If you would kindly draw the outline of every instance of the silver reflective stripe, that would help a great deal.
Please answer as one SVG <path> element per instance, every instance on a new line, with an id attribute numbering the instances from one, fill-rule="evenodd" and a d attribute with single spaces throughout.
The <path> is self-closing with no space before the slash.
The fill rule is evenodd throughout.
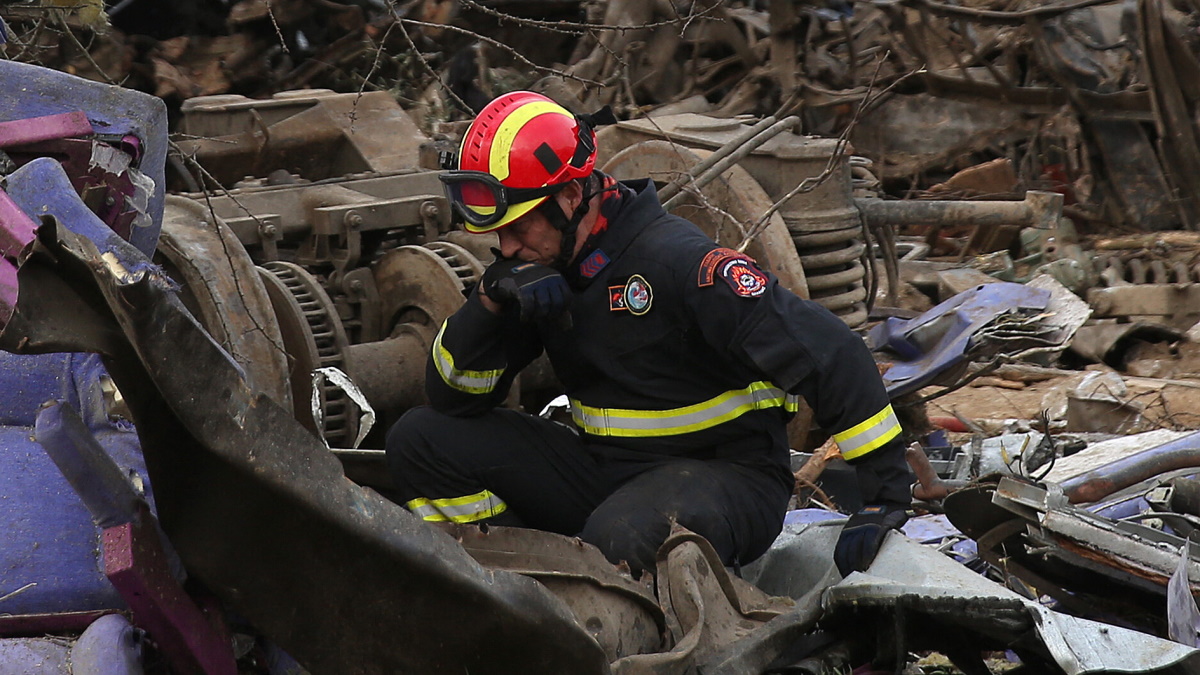
<path id="1" fill-rule="evenodd" d="M 505 502 L 489 491 L 485 490 L 477 494 L 454 498 L 438 499 L 417 498 L 407 502 L 406 507 L 423 520 L 434 522 L 453 522 L 462 523 L 479 521 L 505 512 L 508 508 Z"/>
<path id="2" fill-rule="evenodd" d="M 844 458 L 853 459 L 866 454 L 880 447 L 900 434 L 901 428 L 892 406 L 888 404 L 878 413 L 848 430 L 834 434 L 834 438 Z"/>
<path id="3" fill-rule="evenodd" d="M 586 406 L 576 399 L 570 399 L 574 422 L 586 432 L 593 435 L 616 437 L 649 437 L 675 435 L 707 429 L 736 418 L 749 411 L 781 407 L 793 412 L 797 409 L 799 397 L 787 394 L 770 382 L 756 382 L 743 389 L 730 391 L 698 404 L 669 410 L 643 410 L 609 409 Z"/>
<path id="4" fill-rule="evenodd" d="M 444 322 L 434 342 L 432 353 L 435 365 L 444 382 L 451 387 L 462 392 L 473 394 L 484 394 L 492 392 L 496 387 L 504 369 L 482 371 L 464 370 L 456 369 L 452 355 L 442 344 L 442 339 L 446 326 Z"/>

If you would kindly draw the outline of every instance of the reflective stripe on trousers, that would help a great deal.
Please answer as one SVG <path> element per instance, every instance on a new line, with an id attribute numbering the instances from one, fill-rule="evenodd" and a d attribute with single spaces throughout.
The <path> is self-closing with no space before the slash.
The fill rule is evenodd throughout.
<path id="1" fill-rule="evenodd" d="M 589 407 L 574 399 L 570 400 L 573 418 L 578 427 L 591 435 L 616 437 L 652 437 L 676 435 L 704 430 L 734 419 L 749 411 L 781 407 L 790 412 L 795 412 L 799 405 L 799 396 L 788 394 L 770 382 L 760 381 L 751 384 L 744 389 L 730 391 L 698 404 L 667 410 L 636 410 Z"/>
<path id="2" fill-rule="evenodd" d="M 466 523 L 478 521 L 501 514 L 507 510 L 506 503 L 487 489 L 476 494 L 461 497 L 438 499 L 416 498 L 407 502 L 406 507 L 413 513 L 425 521 Z"/>

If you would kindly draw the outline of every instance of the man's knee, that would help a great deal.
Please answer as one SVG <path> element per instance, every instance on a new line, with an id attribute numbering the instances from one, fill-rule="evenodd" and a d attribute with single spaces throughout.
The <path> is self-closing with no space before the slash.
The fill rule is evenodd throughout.
<path id="1" fill-rule="evenodd" d="M 636 578 L 644 570 L 654 571 L 656 566 L 655 557 L 658 549 L 670 533 L 671 523 L 669 518 L 651 509 L 632 512 L 614 508 L 606 508 L 602 505 L 588 519 L 580 535 L 582 540 L 599 548 L 610 562 L 617 564 L 625 561 Z"/>

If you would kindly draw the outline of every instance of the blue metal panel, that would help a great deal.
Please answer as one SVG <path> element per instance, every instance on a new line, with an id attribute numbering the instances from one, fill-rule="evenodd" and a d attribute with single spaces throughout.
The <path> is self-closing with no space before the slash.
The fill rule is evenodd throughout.
<path id="1" fill-rule="evenodd" d="M 965 361 L 976 333 L 999 316 L 1011 312 L 1044 310 L 1050 298 L 1049 291 L 1014 283 L 1002 282 L 982 285 L 954 296 L 910 321 L 891 318 L 871 329 L 867 337 L 872 350 L 887 348 L 900 357 L 883 376 L 889 396 L 893 398 L 912 392 L 935 381 L 938 376 Z"/>
<path id="2" fill-rule="evenodd" d="M 0 521 L 6 524 L 6 535 L 0 542 L 0 596 L 26 589 L 0 602 L 0 613 L 16 614 L 125 608 L 124 602 L 105 577 L 100 558 L 100 531 L 77 495 L 40 445 L 32 440 L 32 422 L 28 425 L 0 426 Z M 30 372 L 33 383 L 22 391 L 23 403 L 16 403 L 18 396 L 4 400 L 13 420 L 34 417 L 41 404 L 50 399 L 66 400 L 77 406 L 95 437 L 125 473 L 136 472 L 141 483 L 149 485 L 136 434 L 127 422 L 108 418 L 99 382 L 106 374 L 98 355 L 58 354 L 35 357 L 4 356 L 8 366 L 0 370 L 0 388 L 14 383 L 11 379 Z"/>
<path id="3" fill-rule="evenodd" d="M 155 182 L 155 188 L 149 200 L 148 211 L 154 222 L 152 227 L 134 228 L 130 238 L 131 243 L 149 256 L 156 246 L 163 211 L 168 127 L 166 107 L 161 99 L 136 91 L 91 81 L 46 68 L 0 59 L 0 82 L 6 82 L 5 95 L 0 97 L 0 121 L 10 121 L 77 111 L 84 111 L 98 134 L 104 137 L 120 138 L 129 135 L 137 137 L 142 145 L 142 155 L 138 168 Z"/>
<path id="4" fill-rule="evenodd" d="M 69 376 L 68 369 L 70 354 L 20 355 L 0 352 L 0 401 L 0 426 L 32 427 L 39 407 L 44 401 L 64 397 Z"/>

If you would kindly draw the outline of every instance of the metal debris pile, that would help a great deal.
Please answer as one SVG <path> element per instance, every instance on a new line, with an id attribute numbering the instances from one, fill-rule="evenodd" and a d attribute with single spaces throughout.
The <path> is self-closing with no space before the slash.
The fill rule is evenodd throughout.
<path id="1" fill-rule="evenodd" d="M 0 104 L 0 465 L 0 515 L 12 532 L 0 549 L 0 670 L 37 662 L 53 673 L 814 673 L 855 669 L 918 672 L 1198 672 L 1200 553 L 1188 539 L 1200 525 L 1200 249 L 1194 83 L 1198 7 L 1186 2 L 947 3 L 919 0 L 816 4 L 492 2 L 342 3 L 312 0 L 171 3 L 167 19 L 132 0 L 104 7 L 3 5 L 8 37 L 0 78 L 19 85 Z M 435 172 L 468 107 L 506 88 L 539 86 L 584 109 L 610 102 L 623 119 L 599 132 L 599 168 L 619 178 L 653 177 L 666 204 L 725 246 L 744 249 L 790 289 L 830 309 L 870 344 L 910 442 L 915 515 L 866 572 L 840 578 L 830 555 L 845 513 L 857 509 L 848 467 L 802 413 L 790 427 L 798 491 L 783 534 L 765 557 L 741 570 L 724 569 L 703 539 L 679 528 L 662 548 L 655 576 L 636 579 L 578 540 L 520 529 L 428 526 L 389 500 L 381 434 L 423 395 L 424 360 L 438 328 L 492 259 L 488 236 L 469 236 L 453 224 Z M 545 362 L 524 372 L 507 405 L 552 413 L 560 387 Z M 125 80 L 132 89 L 103 84 L 21 61 Z"/>

